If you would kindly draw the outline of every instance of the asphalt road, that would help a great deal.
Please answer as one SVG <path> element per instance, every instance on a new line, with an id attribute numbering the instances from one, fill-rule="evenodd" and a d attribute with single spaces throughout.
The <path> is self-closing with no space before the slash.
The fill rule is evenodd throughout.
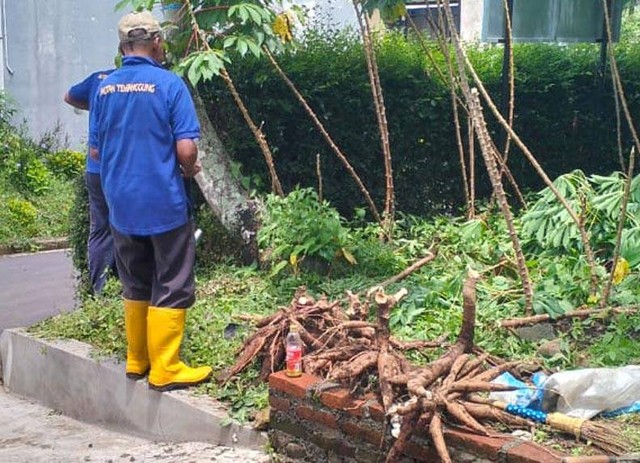
<path id="1" fill-rule="evenodd" d="M 21 254 L 0 256 L 0 333 L 3 329 L 16 327 L 29 326 L 53 315 L 72 310 L 75 306 L 74 295 L 75 278 L 71 259 L 66 250 L 57 250 L 31 254 Z"/>
<path id="2" fill-rule="evenodd" d="M 267 463 L 271 458 L 264 452 L 238 448 L 223 447 L 201 442 L 168 443 L 151 441 L 73 420 L 41 405 L 6 392 L 0 377 L 0 463 L 82 463 L 88 461 L 109 463 L 148 462 L 194 463 L 207 462 L 230 463 Z M 30 254 L 0 256 L 0 332 L 6 328 L 31 325 L 56 314 L 74 309 L 74 273 L 71 261 L 65 250 Z"/>

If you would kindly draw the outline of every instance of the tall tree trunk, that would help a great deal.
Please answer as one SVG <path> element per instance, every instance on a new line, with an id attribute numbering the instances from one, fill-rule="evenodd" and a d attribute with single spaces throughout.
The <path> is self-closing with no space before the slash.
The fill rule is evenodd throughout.
<path id="1" fill-rule="evenodd" d="M 201 139 L 198 145 L 199 155 L 202 165 L 202 170 L 195 178 L 207 203 L 226 230 L 242 244 L 241 254 L 243 262 L 258 262 L 258 251 L 256 239 L 258 224 L 257 215 L 258 203 L 250 199 L 248 194 L 232 174 L 230 159 L 215 129 L 209 119 L 200 96 L 194 91 L 194 100 L 201 126 Z"/>
<path id="2" fill-rule="evenodd" d="M 202 171 L 194 177 L 207 203 L 224 228 L 240 243 L 240 253 L 243 263 L 258 262 L 257 230 L 258 226 L 257 212 L 258 208 L 258 203 L 250 198 L 237 179 L 233 176 L 230 159 L 216 131 L 207 114 L 202 100 L 196 88 L 192 88 L 192 94 L 201 128 L 201 138 L 198 144 L 198 156 L 202 164 Z M 162 0 L 164 20 L 177 24 L 180 10 L 175 7 L 175 0 Z"/>

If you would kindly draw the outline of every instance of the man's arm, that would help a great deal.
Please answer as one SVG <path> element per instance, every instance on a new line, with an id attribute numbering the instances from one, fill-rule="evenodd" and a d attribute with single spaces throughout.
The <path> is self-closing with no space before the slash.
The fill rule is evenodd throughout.
<path id="1" fill-rule="evenodd" d="M 85 100 L 81 100 L 76 98 L 74 98 L 67 92 L 64 97 L 64 101 L 68 104 L 76 108 L 83 110 L 88 110 L 89 108 L 89 102 Z"/>
<path id="2" fill-rule="evenodd" d="M 194 140 L 186 138 L 188 139 L 181 139 L 176 142 L 176 148 L 178 161 L 182 169 L 183 175 L 185 177 L 193 177 L 202 169 L 197 157 L 198 153 L 197 146 Z"/>

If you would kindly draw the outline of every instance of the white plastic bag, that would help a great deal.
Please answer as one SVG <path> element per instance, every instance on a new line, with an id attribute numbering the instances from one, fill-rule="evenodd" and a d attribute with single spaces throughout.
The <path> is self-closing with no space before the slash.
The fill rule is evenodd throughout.
<path id="1" fill-rule="evenodd" d="M 630 406 L 635 402 L 640 400 L 640 365 L 615 368 L 605 368 L 583 369 L 556 373 L 551 375 L 545 383 L 543 403 L 548 408 L 552 408 L 555 401 L 555 409 L 545 409 L 545 411 L 557 411 L 578 418 L 588 419 L 601 412 L 610 411 Z"/>

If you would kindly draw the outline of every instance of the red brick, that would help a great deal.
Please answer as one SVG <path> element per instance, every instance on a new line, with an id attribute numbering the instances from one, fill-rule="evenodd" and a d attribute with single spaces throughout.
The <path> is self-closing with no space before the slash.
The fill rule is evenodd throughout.
<path id="1" fill-rule="evenodd" d="M 359 418 L 363 416 L 364 412 L 363 408 L 366 402 L 365 400 L 361 399 L 356 399 L 352 397 L 343 406 L 341 410 L 347 413 L 348 415 Z"/>
<path id="2" fill-rule="evenodd" d="M 499 454 L 499 451 L 509 440 L 503 437 L 491 437 L 474 434 L 456 429 L 445 429 L 445 440 L 448 444 L 465 450 L 474 455 L 491 459 L 496 459 Z"/>
<path id="3" fill-rule="evenodd" d="M 341 426 L 342 430 L 347 434 L 356 438 L 363 439 L 368 442 L 377 447 L 381 446 L 383 435 L 381 431 L 368 426 L 360 425 L 356 423 L 352 422 L 344 422 Z"/>
<path id="4" fill-rule="evenodd" d="M 304 420 L 319 424 L 329 428 L 338 429 L 338 424 L 337 417 L 330 413 L 314 409 L 310 407 L 302 406 L 298 406 L 296 409 L 296 413 L 298 417 Z"/>
<path id="5" fill-rule="evenodd" d="M 303 374 L 299 377 L 294 378 L 286 376 L 284 371 L 273 373 L 269 376 L 269 388 L 280 391 L 287 395 L 288 395 L 298 398 L 305 398 L 308 389 L 311 388 L 321 381 L 321 379 L 311 375 Z"/>
<path id="6" fill-rule="evenodd" d="M 559 463 L 562 459 L 561 455 L 551 450 L 531 442 L 524 441 L 523 443 L 517 446 L 510 448 L 507 453 L 507 463 Z"/>
<path id="7" fill-rule="evenodd" d="M 369 413 L 372 419 L 382 422 L 386 421 L 386 415 L 383 407 L 377 399 L 372 399 L 367 401 L 363 406 Z"/>
<path id="8" fill-rule="evenodd" d="M 351 396 L 349 400 L 345 401 L 341 409 L 341 410 L 354 417 L 362 417 L 370 412 L 370 407 L 374 406 L 373 414 L 375 414 L 378 421 L 384 421 L 384 414 L 378 400 L 376 394 L 369 392 L 362 396 L 356 397 Z"/>
<path id="9" fill-rule="evenodd" d="M 482 436 L 466 432 L 456 429 L 447 429 L 445 432 L 445 439 L 448 444 L 465 450 L 469 453 L 477 456 L 486 457 L 493 460 L 499 457 L 502 449 L 507 447 L 516 439 L 508 435 L 492 437 Z M 561 456 L 537 444 L 530 442 L 524 442 L 504 451 L 507 455 L 506 461 L 509 463 L 559 463 L 561 460 Z"/>
<path id="10" fill-rule="evenodd" d="M 344 409 L 346 405 L 351 403 L 352 401 L 351 395 L 348 389 L 341 388 L 329 390 L 320 393 L 319 397 L 322 404 L 330 408 L 340 410 Z"/>
<path id="11" fill-rule="evenodd" d="M 280 398 L 273 395 L 269 395 L 269 405 L 274 409 L 286 412 L 287 411 L 289 410 L 290 405 L 290 401 L 285 399 Z"/>

